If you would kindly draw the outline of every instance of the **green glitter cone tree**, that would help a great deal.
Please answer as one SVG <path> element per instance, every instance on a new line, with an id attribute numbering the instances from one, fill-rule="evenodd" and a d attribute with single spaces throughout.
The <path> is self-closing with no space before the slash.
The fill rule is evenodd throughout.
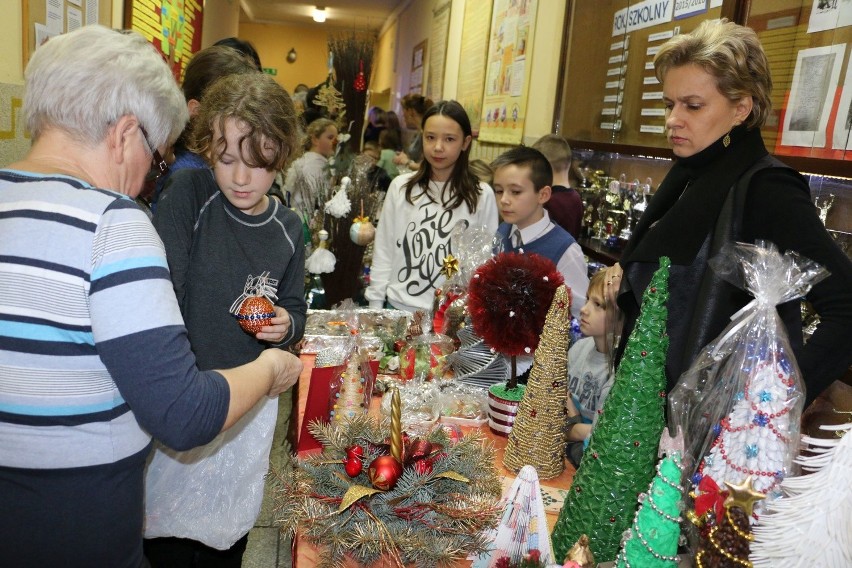
<path id="1" fill-rule="evenodd" d="M 680 506 L 682 497 L 681 486 L 682 466 L 680 453 L 675 453 L 659 462 L 656 474 L 652 481 L 647 493 L 640 495 L 640 505 L 624 545 L 616 559 L 616 568 L 640 567 L 645 568 L 675 568 L 678 564 L 677 550 L 680 533 L 681 510 Z"/>
<path id="2" fill-rule="evenodd" d="M 643 295 L 642 307 L 634 329 L 629 338 L 613 384 L 553 531 L 552 538 L 556 558 L 562 558 L 583 533 L 589 536 L 591 550 L 599 562 L 614 560 L 618 551 L 622 535 L 630 526 L 637 505 L 636 496 L 646 490 L 654 474 L 659 440 L 663 430 L 666 382 L 664 369 L 668 345 L 666 332 L 669 258 L 661 257 L 660 265 Z"/>

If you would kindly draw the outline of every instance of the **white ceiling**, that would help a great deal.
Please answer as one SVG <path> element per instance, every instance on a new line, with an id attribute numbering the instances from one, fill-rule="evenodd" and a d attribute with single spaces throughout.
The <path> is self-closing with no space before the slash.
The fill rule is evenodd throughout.
<path id="1" fill-rule="evenodd" d="M 406 0 L 318 0 L 315 4 L 290 0 L 240 0 L 242 22 L 300 25 L 307 27 L 328 28 L 337 28 L 379 31 L 387 18 L 400 4 L 404 4 Z M 314 6 L 326 7 L 327 19 L 323 25 L 312 20 Z"/>

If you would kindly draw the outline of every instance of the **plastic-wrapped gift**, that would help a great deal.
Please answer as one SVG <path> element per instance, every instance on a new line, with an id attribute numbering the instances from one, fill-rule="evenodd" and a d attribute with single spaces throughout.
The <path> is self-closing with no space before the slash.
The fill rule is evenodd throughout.
<path id="1" fill-rule="evenodd" d="M 688 460 L 686 471 L 695 489 L 695 513 L 700 518 L 706 513 L 722 514 L 726 483 L 746 486 L 765 497 L 754 508 L 758 516 L 764 504 L 780 495 L 780 483 L 790 472 L 799 442 L 799 425 L 805 397 L 801 375 L 776 305 L 800 298 L 828 273 L 819 265 L 792 252 L 781 255 L 773 244 L 759 242 L 755 245 L 739 243 L 725 246 L 710 262 L 711 268 L 727 281 L 747 290 L 755 299 L 731 318 L 731 324 L 712 342 L 706 346 L 669 396 L 669 417 L 673 431 L 679 427 L 683 430 Z"/>
<path id="2" fill-rule="evenodd" d="M 400 353 L 400 375 L 405 379 L 419 378 L 426 380 L 442 377 L 446 367 L 445 362 L 446 356 L 454 351 L 454 343 L 450 337 L 435 333 L 428 333 L 412 337 L 405 345 Z"/>
<path id="3" fill-rule="evenodd" d="M 440 395 L 441 418 L 442 422 L 457 424 L 464 426 L 481 426 L 487 422 L 488 399 L 488 393 L 487 389 L 482 388 L 457 382 L 452 382 L 443 389 Z"/>
<path id="4" fill-rule="evenodd" d="M 440 415 L 439 387 L 432 382 L 411 381 L 400 385 L 399 389 L 401 404 L 401 419 L 403 427 L 407 432 L 413 425 L 435 423 Z M 388 390 L 383 396 L 380 408 L 382 414 L 389 416 L 391 412 L 390 402 L 392 390 Z"/>
<path id="5" fill-rule="evenodd" d="M 493 257 L 501 242 L 494 232 L 484 227 L 468 227 L 460 222 L 452 229 L 450 239 L 452 252 L 443 259 L 442 274 L 447 277 L 440 288 L 436 289 L 433 305 L 432 330 L 450 336 L 458 346 L 457 332 L 463 325 L 467 315 L 466 298 L 466 291 L 472 275 L 479 266 Z"/>

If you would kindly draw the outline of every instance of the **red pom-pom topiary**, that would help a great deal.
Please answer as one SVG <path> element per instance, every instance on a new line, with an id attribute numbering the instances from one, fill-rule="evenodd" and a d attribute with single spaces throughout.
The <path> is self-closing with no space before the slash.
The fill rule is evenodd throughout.
<path id="1" fill-rule="evenodd" d="M 490 346 L 499 352 L 510 356 L 531 355 L 537 346 L 547 313 L 557 289 L 565 281 L 552 261 L 538 254 L 505 252 L 498 255 L 478 268 L 470 282 L 468 293 L 468 309 L 475 332 Z"/>

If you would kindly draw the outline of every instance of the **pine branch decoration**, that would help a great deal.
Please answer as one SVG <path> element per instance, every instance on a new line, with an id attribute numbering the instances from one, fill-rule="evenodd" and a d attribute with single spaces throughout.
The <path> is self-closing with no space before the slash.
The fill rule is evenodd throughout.
<path id="1" fill-rule="evenodd" d="M 298 530 L 303 537 L 321 548 L 321 565 L 339 566 L 349 557 L 365 565 L 383 557 L 391 559 L 398 565 L 412 563 L 416 566 L 444 566 L 487 549 L 489 543 L 484 535 L 497 523 L 501 487 L 494 463 L 494 448 L 480 433 L 471 433 L 452 445 L 443 429 L 436 429 L 427 436 L 428 442 L 441 445 L 428 473 L 421 473 L 413 467 L 406 467 L 397 483 L 391 490 L 363 496 L 342 512 L 338 512 L 346 492 L 355 485 L 370 486 L 366 471 L 350 479 L 344 474 L 342 461 L 348 447 L 359 444 L 364 450 L 363 462 L 367 464 L 380 455 L 390 433 L 389 420 L 380 421 L 368 416 L 358 416 L 342 424 L 311 423 L 310 432 L 323 444 L 323 452 L 298 461 L 294 468 L 272 473 L 275 519 L 284 532 L 294 533 Z"/>

